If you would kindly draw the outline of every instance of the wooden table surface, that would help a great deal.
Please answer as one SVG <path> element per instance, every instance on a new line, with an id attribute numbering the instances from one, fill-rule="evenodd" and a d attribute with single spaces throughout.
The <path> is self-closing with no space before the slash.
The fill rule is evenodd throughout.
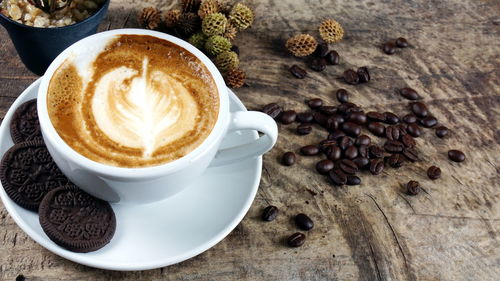
<path id="1" fill-rule="evenodd" d="M 351 280 L 498 280 L 500 273 L 500 249 L 499 244 L 500 216 L 499 144 L 500 134 L 499 54 L 500 46 L 500 0 L 396 0 L 374 1 L 292 0 L 284 1 L 248 0 L 257 16 L 253 27 L 239 35 L 236 41 L 241 50 L 242 67 L 248 72 L 250 86 L 235 91 L 247 106 L 254 109 L 275 101 L 290 109 L 305 110 L 304 99 L 320 97 L 336 105 L 332 93 L 341 86 L 352 92 L 352 101 L 364 106 L 365 110 L 390 110 L 403 115 L 407 110 L 407 102 L 395 94 L 395 89 L 407 86 L 417 89 L 441 123 L 451 128 L 451 137 L 444 139 L 435 138 L 433 130 L 427 130 L 418 141 L 423 160 L 414 165 L 407 165 L 397 170 L 387 168 L 379 177 L 362 173 L 362 186 L 335 188 L 312 170 L 317 158 L 302 158 L 294 167 L 282 167 L 277 160 L 283 153 L 317 141 L 327 134 L 320 129 L 305 137 L 297 137 L 292 130 L 294 126 L 280 126 L 280 136 L 276 147 L 264 157 L 264 170 L 258 194 L 247 216 L 228 237 L 211 249 L 192 259 L 170 267 L 141 272 L 115 272 L 93 269 L 66 260 L 49 252 L 30 239 L 14 222 L 0 204 L 0 280 L 13 280 L 21 273 L 29 280 Z M 310 73 L 305 80 L 292 79 L 286 68 L 293 64 L 304 65 L 303 61 L 284 53 L 284 40 L 295 33 L 308 32 L 316 35 L 316 28 L 323 17 L 333 17 L 343 24 L 346 32 L 345 40 L 333 47 L 341 54 L 341 65 L 328 67 L 324 73 Z M 0 28 L 0 117 L 4 115 L 17 96 L 37 78 L 23 67 L 5 30 Z M 142 6 L 157 5 L 164 8 L 170 5 L 170 0 L 143 1 L 114 0 L 101 29 L 136 27 L 136 13 Z M 282 240 L 297 230 L 291 218 L 300 211 L 309 214 L 315 222 L 315 228 L 307 234 L 306 245 L 296 249 L 287 248 Z M 371 83 L 355 86 L 346 85 L 338 77 L 346 68 L 368 66 L 372 75 Z M 392 56 L 382 54 L 380 44 L 399 35 L 408 38 L 412 46 Z M 427 192 L 411 197 L 404 194 L 401 185 L 411 179 L 419 180 Z M 259 219 L 262 209 L 270 204 L 277 205 L 281 213 L 276 221 L 266 224 Z M 460 165 L 447 160 L 446 151 L 453 148 L 465 151 L 468 159 Z M 431 165 L 442 167 L 442 179 L 431 181 L 426 176 L 426 170 Z"/>

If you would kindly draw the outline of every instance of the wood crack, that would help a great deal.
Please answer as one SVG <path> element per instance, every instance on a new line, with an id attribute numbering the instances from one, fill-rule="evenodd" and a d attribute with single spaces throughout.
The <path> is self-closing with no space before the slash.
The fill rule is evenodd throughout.
<path id="1" fill-rule="evenodd" d="M 415 215 L 416 214 L 417 214 L 415 210 L 411 204 L 408 199 L 407 199 L 399 193 L 398 192 L 398 196 L 404 200 L 408 205 Z"/>

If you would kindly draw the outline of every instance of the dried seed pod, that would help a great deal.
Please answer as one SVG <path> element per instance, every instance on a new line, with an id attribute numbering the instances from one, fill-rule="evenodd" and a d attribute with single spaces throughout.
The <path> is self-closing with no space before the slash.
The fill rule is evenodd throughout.
<path id="1" fill-rule="evenodd" d="M 229 23 L 226 25 L 226 29 L 223 35 L 223 37 L 224 37 L 232 41 L 233 40 L 234 40 L 237 34 L 238 30 L 233 24 Z"/>
<path id="2" fill-rule="evenodd" d="M 205 44 L 205 49 L 210 55 L 215 56 L 216 56 L 223 52 L 230 51 L 230 50 L 232 46 L 231 42 L 226 38 L 219 35 L 217 35 L 209 37 Z"/>
<path id="3" fill-rule="evenodd" d="M 157 28 L 161 21 L 161 15 L 159 10 L 153 7 L 147 7 L 149 8 L 144 8 L 140 14 L 139 15 L 138 20 L 139 24 L 147 29 L 153 29 Z"/>
<path id="4" fill-rule="evenodd" d="M 308 34 L 299 34 L 287 40 L 287 41 L 285 45 L 288 50 L 295 56 L 300 57 L 306 56 L 312 54 L 315 50 L 317 46 L 317 42 L 315 38 L 312 36 Z"/>
<path id="5" fill-rule="evenodd" d="M 201 2 L 201 0 L 181 0 L 182 12 L 184 13 L 188 13 L 195 12 L 199 9 Z"/>
<path id="6" fill-rule="evenodd" d="M 223 52 L 217 56 L 215 60 L 215 64 L 220 71 L 222 72 L 226 72 L 230 70 L 231 69 L 237 68 L 239 64 L 239 60 L 238 56 L 235 52 L 229 51 L 225 51 L 227 52 Z"/>
<path id="7" fill-rule="evenodd" d="M 325 20 L 320 24 L 319 29 L 320 35 L 325 42 L 330 43 L 335 43 L 341 41 L 343 37 L 344 33 L 344 31 L 341 25 L 336 21 L 332 19 L 328 19 L 326 20 Z"/>
<path id="8" fill-rule="evenodd" d="M 239 68 L 236 68 L 229 70 L 225 77 L 226 84 L 230 87 L 233 88 L 238 88 L 242 87 L 245 83 L 246 75 L 245 71 Z"/>
<path id="9" fill-rule="evenodd" d="M 243 30 L 249 27 L 250 27 L 253 22 L 254 18 L 254 15 L 251 9 L 247 6 L 243 4 L 239 3 L 235 5 L 234 5 L 229 15 L 229 18 L 232 24 L 238 28 L 238 29 Z"/>
<path id="10" fill-rule="evenodd" d="M 203 0 L 198 11 L 198 15 L 203 19 L 207 15 L 217 13 L 219 12 L 219 4 L 217 0 Z"/>
<path id="11" fill-rule="evenodd" d="M 181 11 L 177 9 L 171 9 L 173 10 L 166 11 L 164 14 L 164 23 L 167 28 L 175 28 L 179 22 L 179 19 L 181 15 Z"/>
<path id="12" fill-rule="evenodd" d="M 188 42 L 197 48 L 201 50 L 203 50 L 207 40 L 208 39 L 206 35 L 202 32 L 198 32 L 194 34 L 188 39 Z"/>
<path id="13" fill-rule="evenodd" d="M 199 30 L 200 24 L 200 19 L 196 14 L 192 13 L 183 13 L 179 18 L 177 29 L 182 35 L 187 36 L 188 36 Z"/>
<path id="14" fill-rule="evenodd" d="M 213 13 L 215 14 L 210 14 L 206 16 L 203 20 L 202 25 L 202 31 L 208 36 L 219 35 L 223 35 L 226 29 L 226 26 L 228 21 L 225 15 L 224 15 L 220 13 Z"/>

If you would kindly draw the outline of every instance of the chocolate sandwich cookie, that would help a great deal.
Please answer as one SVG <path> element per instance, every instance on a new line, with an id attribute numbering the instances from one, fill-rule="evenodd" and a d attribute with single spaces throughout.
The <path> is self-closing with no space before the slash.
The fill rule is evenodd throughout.
<path id="1" fill-rule="evenodd" d="M 112 238 L 115 232 L 116 226 L 116 220 L 115 215 L 109 203 L 95 198 L 72 185 L 57 188 L 51 191 L 45 196 L 40 205 L 39 212 L 39 219 L 43 230 L 52 241 L 70 251 L 84 253 L 97 250 L 105 246 Z"/>
<path id="2" fill-rule="evenodd" d="M 43 141 L 37 111 L 37 101 L 38 100 L 34 99 L 24 103 L 16 109 L 12 118 L 10 125 L 10 130 L 11 136 L 15 144 L 27 141 Z"/>
<path id="3" fill-rule="evenodd" d="M 0 177 L 3 187 L 10 198 L 16 203 L 25 208 L 36 212 L 40 203 L 45 195 L 52 189 L 68 184 L 69 181 L 56 165 L 43 142 L 24 142 L 15 145 L 6 152 L 3 157 L 0 166 Z"/>

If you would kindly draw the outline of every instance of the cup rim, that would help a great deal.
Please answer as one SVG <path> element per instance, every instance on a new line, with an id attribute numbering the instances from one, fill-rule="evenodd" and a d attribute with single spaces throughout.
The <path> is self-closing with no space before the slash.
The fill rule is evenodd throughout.
<path id="1" fill-rule="evenodd" d="M 217 144 L 224 134 L 229 122 L 229 104 L 227 90 L 223 77 L 210 59 L 198 49 L 182 39 L 163 33 L 155 31 L 140 29 L 116 29 L 95 34 L 82 39 L 73 44 L 56 57 L 50 65 L 42 78 L 37 97 L 37 107 L 40 124 L 45 141 L 50 143 L 54 149 L 65 156 L 80 167 L 88 170 L 94 173 L 110 178 L 138 180 L 157 177 L 183 169 L 196 161 L 208 152 Z M 56 131 L 48 114 L 47 105 L 47 94 L 49 83 L 53 74 L 68 57 L 73 54 L 74 50 L 84 46 L 90 41 L 102 39 L 108 40 L 114 36 L 119 35 L 147 35 L 168 41 L 186 50 L 195 56 L 203 63 L 210 73 L 216 85 L 219 99 L 219 109 L 216 123 L 209 134 L 199 146 L 184 156 L 173 161 L 154 166 L 138 167 L 119 167 L 101 163 L 87 158 L 79 153 L 67 144 Z"/>
<path id="2" fill-rule="evenodd" d="M 91 21 L 105 10 L 106 10 L 109 5 L 111 0 L 105 0 L 105 1 L 102 5 L 95 13 L 83 20 L 79 22 L 70 25 L 58 27 L 37 27 L 25 25 L 18 22 L 1 13 L 0 12 L 0 17 L 4 19 L 10 23 L 15 25 L 19 27 L 25 28 L 29 30 L 36 31 L 53 31 L 67 29 L 76 28 L 87 23 L 87 22 Z"/>

